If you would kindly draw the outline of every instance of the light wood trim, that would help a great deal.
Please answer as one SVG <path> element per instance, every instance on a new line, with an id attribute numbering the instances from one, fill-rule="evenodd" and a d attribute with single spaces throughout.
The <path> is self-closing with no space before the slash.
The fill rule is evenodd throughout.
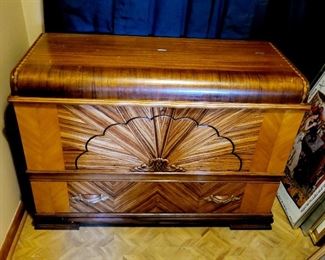
<path id="1" fill-rule="evenodd" d="M 282 111 L 267 111 L 264 116 L 263 122 L 261 128 L 256 147 L 250 170 L 251 172 L 258 171 L 263 172 L 267 170 L 268 164 L 270 160 L 274 144 L 276 140 L 279 129 L 282 121 L 283 113 Z"/>
<path id="2" fill-rule="evenodd" d="M 13 220 L 6 235 L 4 242 L 2 244 L 0 251 L 0 258 L 1 260 L 10 259 L 10 252 L 12 252 L 15 247 L 22 229 L 24 223 L 26 218 L 25 209 L 25 208 L 22 202 L 20 202 L 15 213 Z"/>
<path id="3" fill-rule="evenodd" d="M 271 213 L 271 209 L 274 202 L 275 197 L 279 186 L 279 182 L 275 184 L 273 183 L 264 184 L 262 187 L 259 197 L 259 204 L 258 202 L 256 209 L 255 207 L 255 212 L 260 213 Z M 253 186 L 253 184 L 249 184 L 252 186 Z"/>
<path id="4" fill-rule="evenodd" d="M 258 109 L 267 110 L 272 109 L 278 109 L 303 110 L 308 110 L 311 106 L 307 104 L 279 104 L 257 103 L 235 103 L 215 102 L 177 101 L 137 100 L 106 99 L 89 99 L 85 98 L 81 99 L 71 98 L 50 98 L 30 97 L 10 96 L 8 99 L 9 102 L 18 103 L 24 103 L 28 104 L 32 103 L 43 104 L 51 104 L 90 105 L 103 105 L 126 106 L 134 106 L 157 107 L 164 107 L 187 108 L 205 108 L 209 109 L 220 108 L 229 108 Z"/>
<path id="5" fill-rule="evenodd" d="M 248 183 L 246 186 L 244 197 L 243 196 L 241 207 L 239 212 L 246 213 L 252 212 L 259 213 L 270 213 L 278 187 L 279 183 L 267 183 L 269 184 L 261 183 Z"/>
<path id="6" fill-rule="evenodd" d="M 263 185 L 264 184 L 256 184 L 258 183 L 250 184 L 248 183 L 246 186 L 244 195 L 243 196 L 241 206 L 239 212 L 254 212 L 255 209 L 257 204 L 255 200 L 259 201 L 260 200 L 260 196 L 259 195 L 261 192 Z"/>
<path id="7" fill-rule="evenodd" d="M 266 112 L 262 125 L 251 166 L 250 171 L 265 172 L 271 173 L 276 172 L 282 173 L 283 172 L 294 141 L 297 132 L 305 111 L 289 110 L 287 111 L 270 111 Z"/>
<path id="8" fill-rule="evenodd" d="M 32 189 L 36 211 L 39 213 L 69 212 L 69 202 L 68 191 L 66 182 L 31 182 Z"/>
<path id="9" fill-rule="evenodd" d="M 44 170 L 46 169 L 59 170 L 64 170 L 64 163 L 59 126 L 56 105 L 52 104 L 16 104 L 14 106 L 17 118 L 25 156 L 28 170 Z"/>
<path id="10" fill-rule="evenodd" d="M 266 172 L 283 172 L 293 144 L 298 130 L 302 120 L 304 113 L 300 111 L 292 111 L 288 110 L 284 115 L 282 121 L 275 144 L 274 144 L 271 157 L 270 156 L 270 161 Z"/>

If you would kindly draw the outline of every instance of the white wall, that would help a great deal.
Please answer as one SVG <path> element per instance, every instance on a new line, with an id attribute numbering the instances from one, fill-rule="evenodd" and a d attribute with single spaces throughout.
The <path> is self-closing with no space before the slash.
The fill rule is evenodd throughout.
<path id="1" fill-rule="evenodd" d="M 44 29 L 43 12 L 42 0 L 21 0 L 23 11 L 26 28 L 29 44 L 31 44 L 37 39 L 40 34 Z"/>
<path id="2" fill-rule="evenodd" d="M 20 200 L 20 194 L 15 171 L 7 142 L 2 131 L 4 127 L 4 112 L 7 105 L 7 98 L 10 92 L 9 79 L 11 71 L 16 64 L 27 50 L 29 46 L 37 35 L 42 31 L 43 26 L 41 10 L 41 0 L 0 0 L 0 245 L 2 244 L 9 228 Z"/>

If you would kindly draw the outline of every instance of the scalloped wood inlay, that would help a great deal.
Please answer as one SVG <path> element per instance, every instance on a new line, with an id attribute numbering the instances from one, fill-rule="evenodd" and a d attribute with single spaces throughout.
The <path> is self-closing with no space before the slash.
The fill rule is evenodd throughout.
<path id="1" fill-rule="evenodd" d="M 63 105 L 59 108 L 59 121 L 66 169 L 102 169 L 120 172 L 143 171 L 177 171 L 181 172 L 190 171 L 245 171 L 249 169 L 254 152 L 263 116 L 261 111 L 244 109 L 218 109 L 212 110 L 193 108 L 189 109 L 136 107 L 124 107 L 100 105 L 96 106 L 82 105 Z M 168 162 L 163 168 L 150 167 L 154 161 L 156 165 L 160 158 Z"/>

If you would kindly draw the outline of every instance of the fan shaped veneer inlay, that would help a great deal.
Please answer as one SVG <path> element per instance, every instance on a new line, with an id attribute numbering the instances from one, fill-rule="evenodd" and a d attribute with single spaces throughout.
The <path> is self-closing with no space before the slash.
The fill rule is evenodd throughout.
<path id="1" fill-rule="evenodd" d="M 75 164 L 76 169 L 83 169 L 83 160 L 90 161 L 90 158 L 96 155 L 103 160 L 118 161 L 123 153 L 129 158 L 139 159 L 142 163 L 128 169 L 132 171 L 157 172 L 183 172 L 187 169 L 180 164 L 195 160 L 210 160 L 222 160 L 223 156 L 227 157 L 232 156 L 234 161 L 232 170 L 240 170 L 242 166 L 242 162 L 239 156 L 235 151 L 235 146 L 231 139 L 220 135 L 218 131 L 215 127 L 205 124 L 200 124 L 194 119 L 187 117 L 174 118 L 168 115 L 158 115 L 151 117 L 138 117 L 132 118 L 124 123 L 118 123 L 112 124 L 105 128 L 102 134 L 92 136 L 85 144 L 85 150 L 76 157 Z M 141 142 L 133 135 L 138 131 L 132 131 L 132 126 L 143 126 L 143 130 Z M 187 153 L 186 150 L 197 143 L 196 138 L 202 138 L 198 133 L 202 131 L 206 133 L 203 140 L 199 140 L 197 149 L 191 149 L 194 153 Z M 201 142 L 205 143 L 205 153 L 201 153 L 201 157 L 194 155 L 202 150 Z M 174 158 L 176 152 L 181 156 L 178 159 L 171 162 L 169 158 Z M 113 141 L 118 134 L 124 137 L 119 139 L 119 142 Z M 172 142 L 166 142 L 166 139 L 175 140 Z M 160 126 L 167 124 L 165 128 Z"/>

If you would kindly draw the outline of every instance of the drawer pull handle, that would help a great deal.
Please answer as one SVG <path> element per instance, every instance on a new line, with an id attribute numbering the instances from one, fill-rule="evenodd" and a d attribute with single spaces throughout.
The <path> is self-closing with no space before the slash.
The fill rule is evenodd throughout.
<path id="1" fill-rule="evenodd" d="M 94 204 L 105 201 L 109 198 L 107 195 L 101 194 L 78 194 L 78 195 L 71 197 L 71 199 L 73 203 L 84 202 L 91 204 Z"/>
<path id="2" fill-rule="evenodd" d="M 232 196 L 226 195 L 211 195 L 209 196 L 204 198 L 204 200 L 211 202 L 213 202 L 217 204 L 227 204 L 231 202 L 240 200 L 241 198 L 240 196 L 230 195 Z"/>

